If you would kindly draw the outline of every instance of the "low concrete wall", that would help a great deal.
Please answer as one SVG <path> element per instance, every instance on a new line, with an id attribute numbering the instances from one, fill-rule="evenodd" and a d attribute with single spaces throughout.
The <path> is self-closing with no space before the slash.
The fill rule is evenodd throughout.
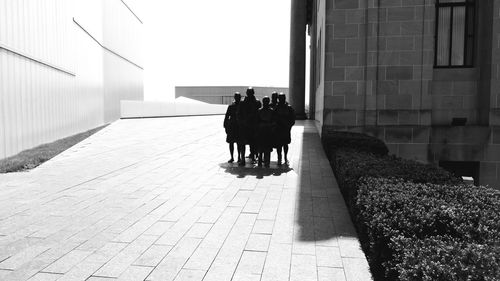
<path id="1" fill-rule="evenodd" d="M 121 118 L 145 118 L 162 117 L 185 116 L 208 115 L 220 115 L 225 114 L 228 105 L 215 105 L 192 100 L 185 98 L 179 98 L 175 100 L 168 102 L 144 101 L 129 101 L 127 100 L 121 101 Z"/>

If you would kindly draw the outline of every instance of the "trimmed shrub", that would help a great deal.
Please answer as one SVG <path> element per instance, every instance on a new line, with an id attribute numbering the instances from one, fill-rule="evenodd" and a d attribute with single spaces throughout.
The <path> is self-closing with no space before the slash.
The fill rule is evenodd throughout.
<path id="1" fill-rule="evenodd" d="M 346 150 L 338 150 L 331 161 L 333 168 L 335 174 L 342 192 L 348 205 L 351 206 L 355 201 L 357 196 L 358 182 L 361 177 L 399 178 L 408 181 L 416 183 L 451 184 L 459 184 L 463 181 L 451 173 L 441 168 L 428 164 L 424 164 L 411 160 L 407 160 L 393 156 L 378 156 L 370 153 L 348 149 Z"/>
<path id="2" fill-rule="evenodd" d="M 441 237 L 440 236 L 427 238 L 422 240 L 418 239 L 406 238 L 399 237 L 393 240 L 392 246 L 395 252 L 394 259 L 386 263 L 386 267 L 401 281 L 500 281 L 500 247 L 498 244 L 494 245 L 488 245 L 466 242 L 448 237 Z"/>
<path id="3" fill-rule="evenodd" d="M 385 154 L 373 146 L 342 139 L 354 135 L 356 139 L 359 134 L 343 133 L 341 137 L 323 142 L 341 190 L 359 234 L 361 243 L 369 262 L 375 280 L 402 281 L 432 280 L 445 281 L 487 281 L 500 280 L 500 199 L 500 191 L 488 188 L 463 185 L 462 179 L 439 167 L 403 159 Z"/>
<path id="4" fill-rule="evenodd" d="M 332 134 L 327 137 L 323 138 L 323 146 L 328 156 L 336 151 L 340 149 L 356 149 L 354 150 L 369 152 L 378 155 L 387 155 L 389 150 L 383 141 L 375 137 L 364 134 L 351 132 L 339 131 Z"/>
<path id="5" fill-rule="evenodd" d="M 448 249 L 448 253 L 468 253 L 469 250 L 482 247 L 499 247 L 500 241 L 500 191 L 482 187 L 422 184 L 418 184 L 397 179 L 369 178 L 364 178 L 359 181 L 359 187 L 356 205 L 352 207 L 357 210 L 356 220 L 360 236 L 367 240 L 362 242 L 376 276 L 384 273 L 384 280 L 413 280 L 396 278 L 402 273 L 398 268 L 402 266 L 406 268 L 412 262 L 399 255 L 408 256 L 408 252 L 403 251 L 406 247 L 403 242 L 409 242 L 403 239 L 394 245 L 394 237 L 407 238 L 417 241 L 408 244 L 415 245 L 428 240 L 432 242 L 433 237 L 447 237 L 455 242 L 453 247 Z M 437 255 L 441 252 L 437 249 L 415 249 L 408 250 L 414 255 L 428 256 L 428 260 L 420 261 L 425 264 L 443 258 L 438 256 L 432 256 L 433 251 Z M 485 250 L 476 257 L 479 261 L 489 255 L 496 255 Z M 475 280 L 477 279 L 430 279 L 428 280 Z M 493 263 L 500 262 L 499 255 Z M 473 270 L 482 271 L 481 267 Z"/>
<path id="6" fill-rule="evenodd" d="M 463 181 L 451 173 L 435 165 L 426 164 L 393 156 L 379 156 L 361 151 L 350 150 L 338 150 L 333 161 L 334 167 L 339 173 L 352 180 L 357 180 L 361 177 L 372 177 L 399 178 L 416 183 L 451 184 L 459 184 Z"/>

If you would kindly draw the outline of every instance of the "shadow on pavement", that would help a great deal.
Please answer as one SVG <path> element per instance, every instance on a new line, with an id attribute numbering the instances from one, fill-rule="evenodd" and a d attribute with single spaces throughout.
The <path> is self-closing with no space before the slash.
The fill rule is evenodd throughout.
<path id="1" fill-rule="evenodd" d="M 255 165 L 248 163 L 244 166 L 239 166 L 235 163 L 222 163 L 218 165 L 225 170 L 225 172 L 230 174 L 235 175 L 239 178 L 243 178 L 247 176 L 254 176 L 259 179 L 261 179 L 267 176 L 279 176 L 283 174 L 283 173 L 287 173 L 293 170 L 292 168 L 286 165 L 277 166 L 276 162 L 271 162 L 271 167 L 267 168 L 265 167 L 259 167 Z"/>
<path id="2" fill-rule="evenodd" d="M 322 245 L 335 246 L 337 242 L 336 238 L 340 236 L 347 237 L 356 237 L 356 231 L 352 224 L 350 216 L 345 206 L 344 200 L 323 149 L 319 135 L 314 127 L 312 123 L 303 123 L 298 126 L 303 131 L 296 141 L 301 142 L 300 155 L 299 159 L 300 164 L 294 167 L 298 177 L 299 193 L 297 199 L 296 219 L 299 225 L 298 234 L 299 241 L 314 241 Z"/>

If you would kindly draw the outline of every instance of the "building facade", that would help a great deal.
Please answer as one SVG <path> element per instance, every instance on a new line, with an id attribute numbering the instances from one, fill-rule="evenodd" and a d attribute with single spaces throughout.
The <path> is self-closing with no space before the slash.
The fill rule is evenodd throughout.
<path id="1" fill-rule="evenodd" d="M 500 0 L 312 0 L 306 1 L 292 0 L 292 39 L 294 32 L 304 32 L 307 25 L 311 41 L 310 118 L 315 119 L 322 135 L 326 136 L 337 129 L 369 133 L 385 141 L 393 154 L 406 158 L 439 164 L 460 174 L 474 177 L 476 183 L 500 188 Z M 293 76 L 302 65 L 293 60 L 301 59 L 301 54 L 291 59 L 290 91 L 292 97 L 304 95 L 296 83 L 303 84 L 303 76 Z M 300 36 L 300 40 L 291 40 L 291 50 L 302 50 L 305 43 Z"/>
<path id="2" fill-rule="evenodd" d="M 111 122 L 120 117 L 120 100 L 143 100 L 143 71 L 141 53 L 141 36 L 142 22 L 129 5 L 132 0 L 0 0 L 0 159 L 40 144 L 49 142 Z"/>
<path id="3" fill-rule="evenodd" d="M 215 104 L 231 104 L 233 100 L 234 93 L 239 91 L 244 99 L 247 86 L 175 86 L 175 98 L 184 97 L 208 103 Z M 255 91 L 255 96 L 261 100 L 265 96 L 271 97 L 271 93 L 275 91 L 279 93 L 282 92 L 289 98 L 288 88 L 280 87 L 253 87 Z"/>

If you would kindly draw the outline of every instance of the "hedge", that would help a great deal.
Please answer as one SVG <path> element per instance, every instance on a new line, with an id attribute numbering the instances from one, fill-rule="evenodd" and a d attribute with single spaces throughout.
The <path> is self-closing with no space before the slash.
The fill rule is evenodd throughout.
<path id="1" fill-rule="evenodd" d="M 354 133 L 339 133 L 337 137 L 323 141 L 341 190 L 359 234 L 361 243 L 369 261 L 375 280 L 396 280 L 411 281 L 415 280 L 479 281 L 500 280 L 500 208 L 500 191 L 488 188 L 467 186 L 463 184 L 461 179 L 438 167 L 386 155 L 380 147 L 380 140 Z M 354 136 L 352 141 L 346 140 L 350 136 Z"/>
<path id="2" fill-rule="evenodd" d="M 376 155 L 387 155 L 389 151 L 387 147 L 384 142 L 379 139 L 375 137 L 364 134 L 351 132 L 345 132 L 336 132 L 330 135 L 326 138 L 322 139 L 324 149 L 328 155 L 337 150 L 342 149 L 354 149 L 359 151 L 363 151 L 372 153 Z"/>
<path id="3" fill-rule="evenodd" d="M 446 253 L 452 257 L 451 253 L 462 254 L 465 261 L 469 249 L 496 249 L 491 253 L 486 250 L 475 253 L 479 268 L 469 265 L 468 271 L 472 276 L 484 271 L 482 267 L 486 258 L 496 254 L 496 258 L 489 261 L 500 268 L 500 223 L 500 192 L 489 188 L 460 185 L 447 185 L 417 184 L 397 179 L 364 178 L 359 181 L 358 198 L 354 207 L 358 212 L 356 220 L 361 236 L 368 240 L 363 242 L 368 258 L 377 271 L 384 271 L 384 280 L 418 280 L 401 277 L 411 271 L 411 264 L 417 262 L 424 264 L 439 260 L 443 261 L 442 253 L 439 249 L 421 247 L 424 240 L 429 245 L 447 245 Z M 446 273 L 446 262 L 441 265 L 435 263 L 435 268 L 427 273 L 441 270 Z M 410 254 L 414 256 L 426 257 L 417 261 L 412 261 L 406 258 Z M 489 280 L 487 279 L 453 279 L 442 280 Z M 500 278 L 497 270 L 494 278 Z M 427 268 L 423 265 L 420 270 Z M 396 236 L 400 240 L 393 240 Z M 442 241 L 443 237 L 449 238 Z"/>
<path id="4" fill-rule="evenodd" d="M 500 247 L 498 245 L 488 245 L 466 242 L 446 237 L 441 237 L 437 236 L 424 239 L 399 238 L 393 239 L 393 245 L 396 253 L 394 259 L 385 265 L 398 275 L 398 280 L 405 281 L 444 281 L 457 280 L 480 281 L 496 281 L 500 280 Z"/>
<path id="5" fill-rule="evenodd" d="M 341 150 L 336 151 L 331 158 L 331 162 L 340 187 L 348 205 L 351 206 L 356 199 L 357 195 L 357 182 L 362 177 L 399 178 L 416 183 L 424 183 L 428 182 L 436 184 L 459 184 L 463 181 L 451 173 L 445 170 L 429 164 L 425 164 L 392 156 L 380 156 L 362 151 L 358 151 L 351 149 Z"/>

